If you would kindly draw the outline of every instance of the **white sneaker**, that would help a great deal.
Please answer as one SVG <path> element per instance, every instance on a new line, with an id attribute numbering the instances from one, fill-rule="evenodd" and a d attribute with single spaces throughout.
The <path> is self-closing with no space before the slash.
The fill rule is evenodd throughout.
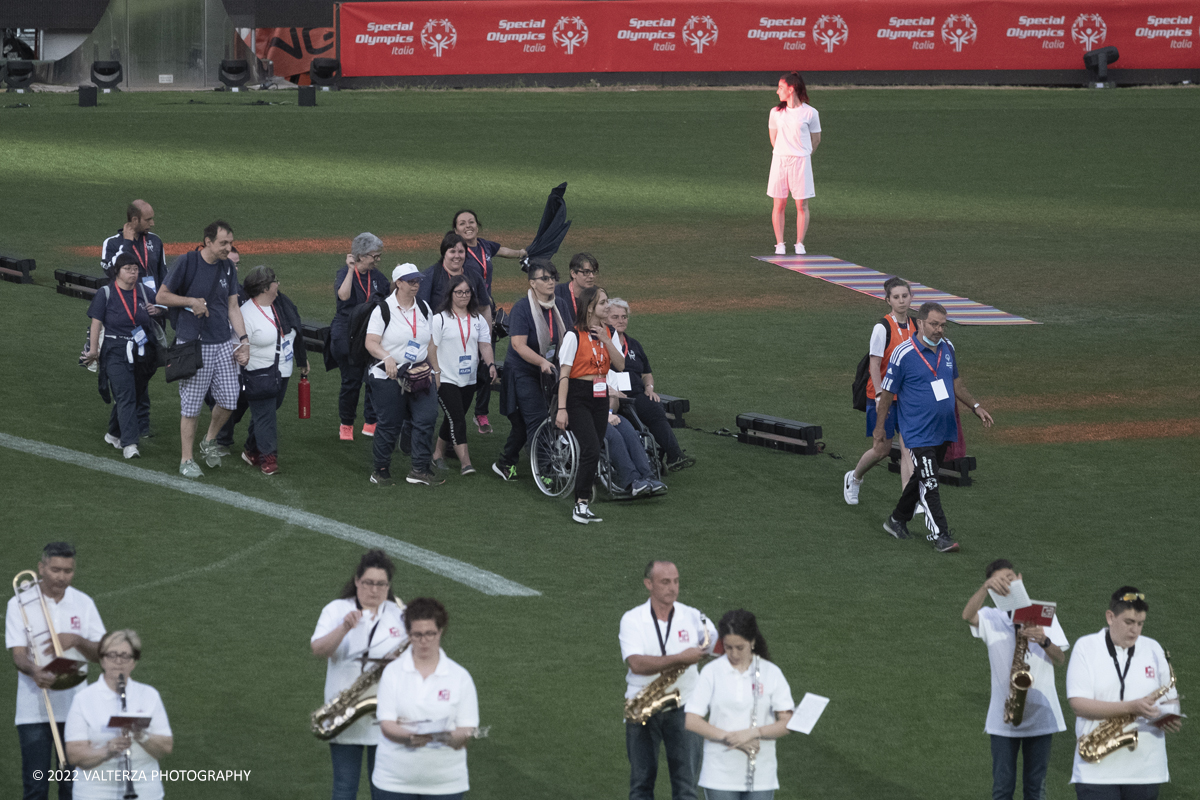
<path id="1" fill-rule="evenodd" d="M 859 501 L 859 493 L 862 481 L 854 478 L 854 469 L 845 473 L 844 477 L 843 490 L 845 502 L 850 505 L 857 505 Z"/>
<path id="2" fill-rule="evenodd" d="M 591 512 L 588 503 L 584 502 L 577 502 L 574 507 L 572 517 L 574 521 L 584 524 L 592 522 L 602 522 L 602 519 Z"/>
<path id="3" fill-rule="evenodd" d="M 805 246 L 801 243 L 796 243 L 794 249 L 795 254 L 800 255 L 806 254 Z"/>
<path id="4" fill-rule="evenodd" d="M 112 446 L 117 449 L 122 449 L 119 437 L 111 434 L 105 434 L 104 441 Z"/>
<path id="5" fill-rule="evenodd" d="M 123 455 L 125 459 L 130 459 L 136 457 L 140 457 L 140 453 L 136 444 L 123 447 Z"/>
<path id="6" fill-rule="evenodd" d="M 786 246 L 783 242 L 778 242 L 775 247 L 775 255 L 786 255 Z"/>

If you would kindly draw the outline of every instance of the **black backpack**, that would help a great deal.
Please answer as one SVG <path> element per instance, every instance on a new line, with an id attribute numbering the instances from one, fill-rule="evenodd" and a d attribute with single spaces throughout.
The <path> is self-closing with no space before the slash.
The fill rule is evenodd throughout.
<path id="1" fill-rule="evenodd" d="M 867 408 L 867 386 L 870 376 L 870 353 L 862 357 L 856 368 L 855 376 L 852 385 L 852 407 L 857 411 L 865 412 Z M 881 321 L 885 329 L 885 349 L 890 342 L 891 328 L 885 316 Z M 881 374 L 886 371 L 886 365 L 882 365 Z"/>
<path id="2" fill-rule="evenodd" d="M 374 308 L 379 308 L 385 326 L 390 324 L 390 310 L 387 304 L 387 295 L 373 295 L 370 299 L 352 310 L 349 322 L 349 350 L 347 359 L 351 367 L 365 368 L 372 364 L 375 360 L 366 349 L 366 339 L 368 324 Z M 424 318 L 428 320 L 432 313 L 429 305 L 418 299 L 415 303 Z"/>

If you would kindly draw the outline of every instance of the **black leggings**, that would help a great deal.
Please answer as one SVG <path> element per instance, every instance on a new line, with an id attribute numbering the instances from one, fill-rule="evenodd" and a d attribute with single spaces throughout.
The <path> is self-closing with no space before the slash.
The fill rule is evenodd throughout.
<path id="1" fill-rule="evenodd" d="M 580 456 L 575 488 L 576 500 L 589 501 L 595 477 L 609 409 L 607 397 L 594 397 L 592 381 L 583 379 L 569 379 L 566 406 L 568 416 L 568 427 L 579 443 Z"/>
<path id="2" fill-rule="evenodd" d="M 455 446 L 467 444 L 465 417 L 476 389 L 474 384 L 462 387 L 443 381 L 438 391 L 438 397 L 444 416 L 439 433 L 439 438 Z"/>

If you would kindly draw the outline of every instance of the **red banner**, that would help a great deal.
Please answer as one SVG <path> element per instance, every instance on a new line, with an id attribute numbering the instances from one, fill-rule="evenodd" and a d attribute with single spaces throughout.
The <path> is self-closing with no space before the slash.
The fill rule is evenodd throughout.
<path id="1" fill-rule="evenodd" d="M 657 0 L 612 0 L 608 2 L 560 2 L 556 0 L 448 0 L 441 2 L 341 3 L 337 33 L 344 76 L 597 72 L 667 72 L 829 70 L 1082 70 L 1082 53 L 1108 44 L 1120 48 L 1120 69 L 1194 69 L 1200 65 L 1196 22 L 1200 4 L 1179 2 L 1046 2 L 1039 0 L 980 2 L 945 0 L 847 1 L 829 0 L 812 4 L 771 0 L 677 1 Z"/>

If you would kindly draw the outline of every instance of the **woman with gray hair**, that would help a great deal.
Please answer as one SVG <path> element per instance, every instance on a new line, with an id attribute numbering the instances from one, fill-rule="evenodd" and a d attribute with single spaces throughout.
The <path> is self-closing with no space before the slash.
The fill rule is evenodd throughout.
<path id="1" fill-rule="evenodd" d="M 259 467 L 264 475 L 273 475 L 278 471 L 277 458 L 278 447 L 277 410 L 282 404 L 298 352 L 295 345 L 299 329 L 298 315 L 293 319 L 291 313 L 285 313 L 279 292 L 279 283 L 272 268 L 260 265 L 252 269 L 242 283 L 249 298 L 241 307 L 250 347 L 250 357 L 243 373 L 243 391 L 252 416 L 242 457 L 247 464 Z M 257 370 L 268 370 L 273 367 L 278 370 L 280 378 L 275 393 L 263 393 L 246 380 L 245 373 Z M 306 359 L 300 373 L 306 375 L 309 369 Z"/>
<path id="2" fill-rule="evenodd" d="M 386 295 L 390 289 L 390 283 L 386 276 L 376 268 L 382 255 L 383 241 L 368 231 L 354 237 L 345 265 L 338 271 L 334 281 L 336 305 L 336 312 L 330 328 L 330 352 L 341 373 L 341 386 L 339 395 L 340 441 L 353 441 L 353 430 L 360 394 L 366 375 L 365 367 L 354 367 L 349 362 L 349 321 L 354 308 L 366 302 L 374 295 Z M 377 419 L 368 382 L 364 404 L 363 436 L 374 437 Z"/>

